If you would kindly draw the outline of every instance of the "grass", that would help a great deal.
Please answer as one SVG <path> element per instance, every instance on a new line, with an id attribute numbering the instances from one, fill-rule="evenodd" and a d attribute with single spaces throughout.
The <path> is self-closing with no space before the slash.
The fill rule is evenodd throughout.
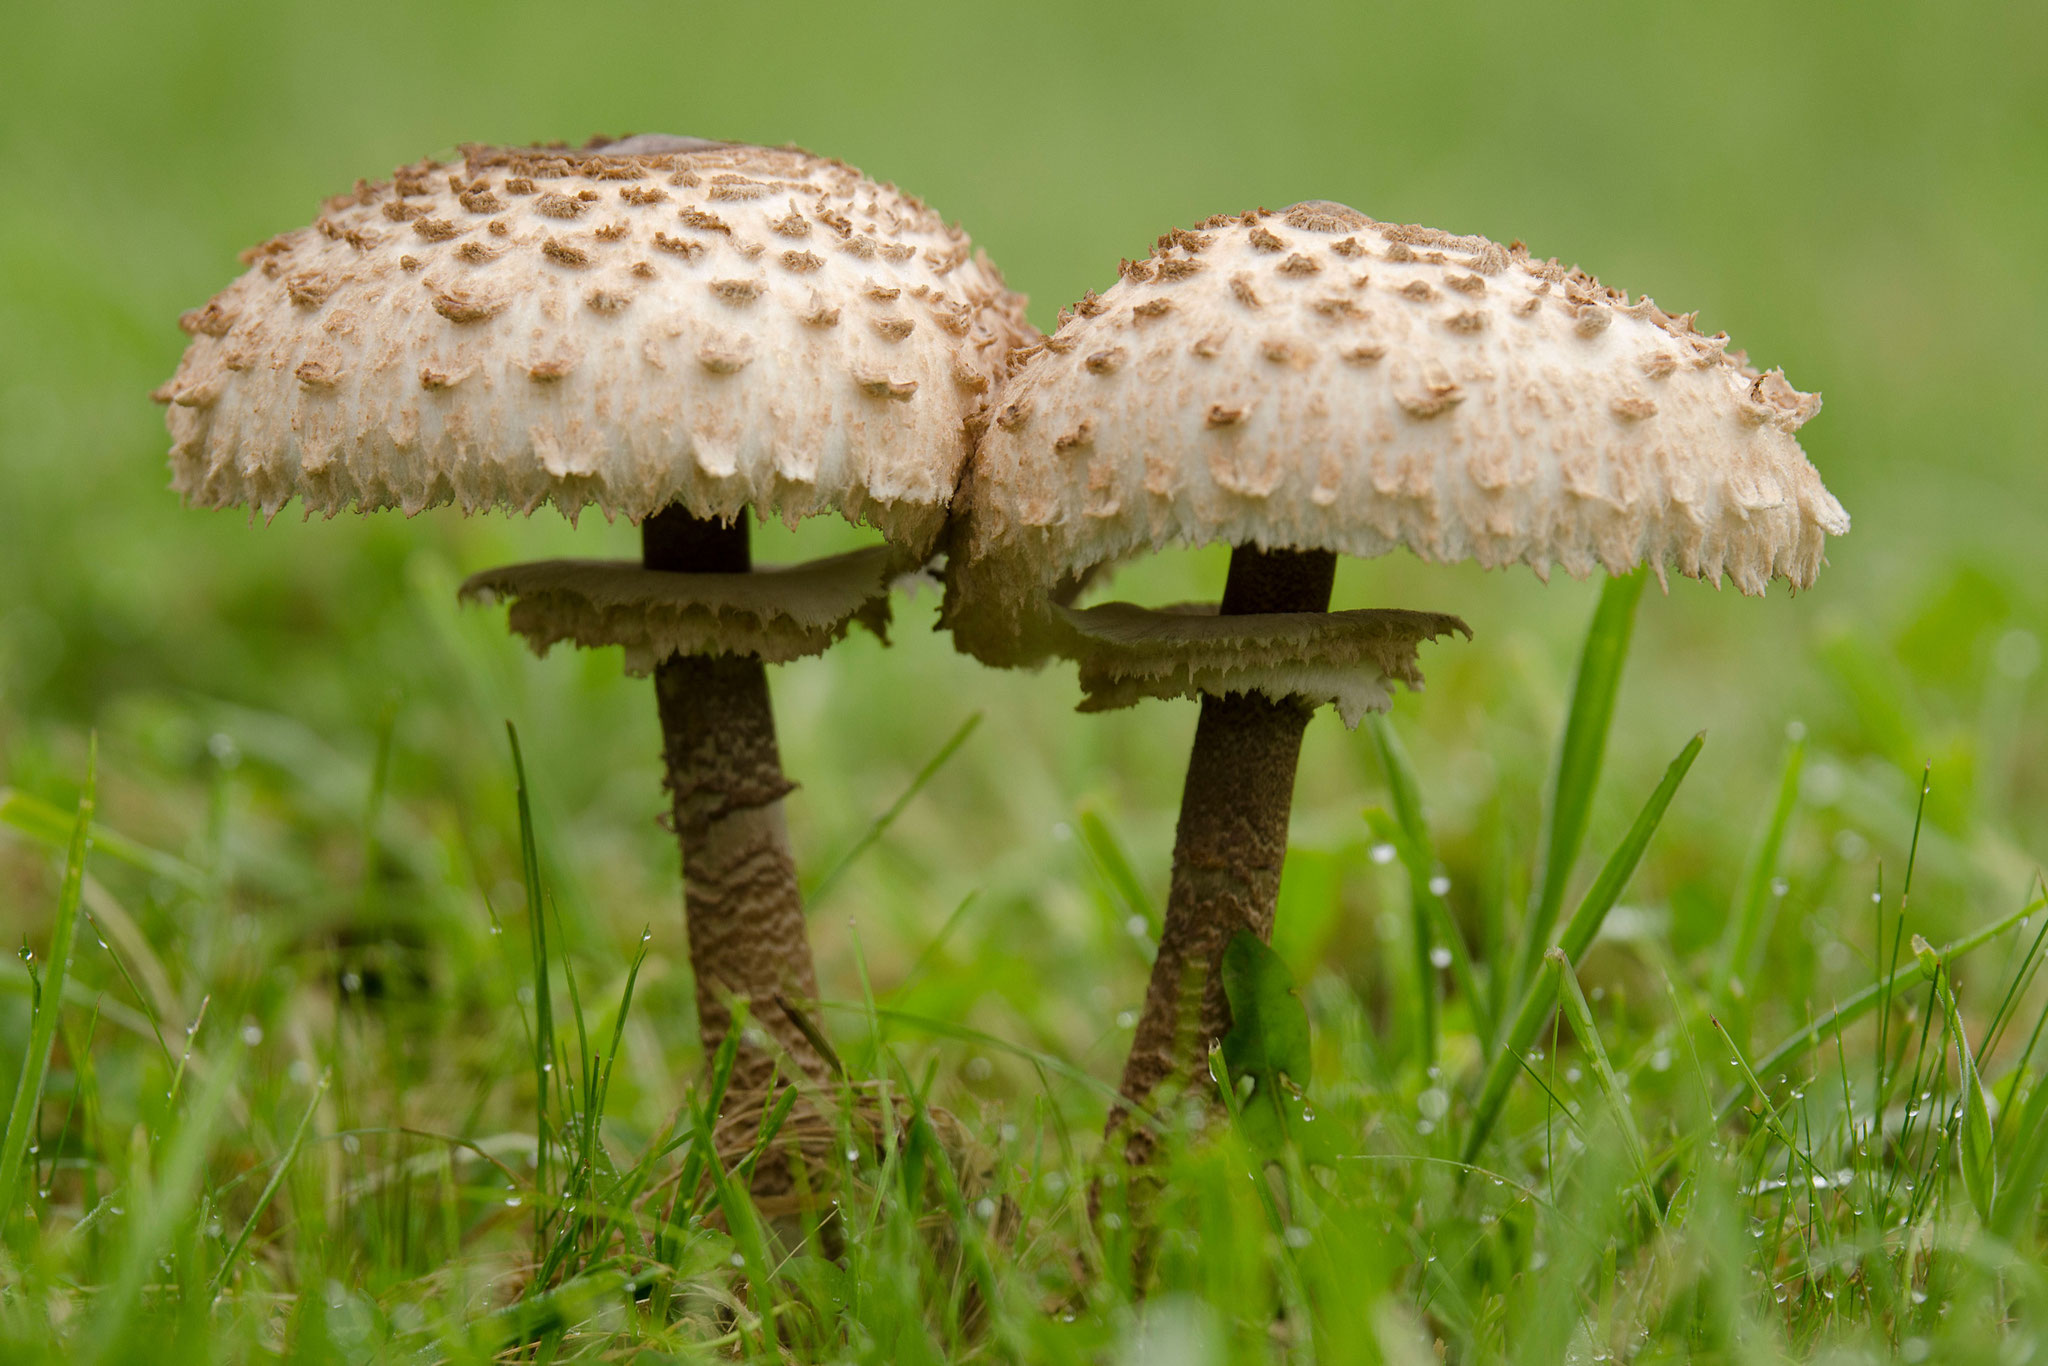
<path id="1" fill-rule="evenodd" d="M 2025 1361 L 2042 1355 L 2048 1111 L 2041 851 L 2048 846 L 2048 728 L 2041 725 L 2048 258 L 2027 250 L 2048 210 L 2039 5 L 1369 6 L 929 6 L 499 5 L 108 4 L 17 7 L 0 50 L 0 141 L 20 192 L 0 202 L 0 933 L 0 966 L 0 1167 L 0 1361 L 644 1360 L 1194 1362 L 1808 1360 Z M 1339 565 L 1337 604 L 1456 610 L 1476 639 L 1424 651 L 1430 689 L 1355 735 L 1322 716 L 1307 731 L 1275 945 L 1311 1027 L 1303 1114 L 1279 1149 L 1168 1107 L 1164 1182 L 1149 1199 L 1099 1163 L 1098 1136 L 1158 932 L 1191 706 L 1075 717 L 1072 677 L 982 671 L 933 633 L 930 597 L 902 602 L 889 646 L 858 636 L 773 678 L 831 1040 L 882 1143 L 848 1141 L 830 1228 L 749 1216 L 745 1177 L 708 1159 L 720 1073 L 696 1051 L 673 839 L 661 830 L 654 708 L 611 651 L 534 660 L 453 587 L 484 564 L 632 552 L 629 527 L 426 515 L 255 526 L 180 509 L 164 490 L 162 419 L 146 401 L 184 343 L 172 320 L 231 277 L 236 250 L 312 215 L 321 196 L 441 145 L 633 128 L 797 140 L 901 182 L 967 224 L 1047 321 L 1174 222 L 1313 196 L 1532 245 L 1685 310 L 1828 400 L 1800 437 L 1856 521 L 1811 594 L 1748 602 L 1689 583 L 1576 585 L 1389 558 Z M 1114 591 L 1146 603 L 1215 596 L 1225 557 L 1213 549 L 1131 565 Z M 859 535 L 822 521 L 758 534 L 763 563 L 851 549 Z"/>
<path id="2" fill-rule="evenodd" d="M 1805 822 L 1800 741 L 1727 888 L 1731 927 L 1687 956 L 1609 925 L 1702 751 L 1696 736 L 1668 768 L 1524 983 L 1537 913 L 1514 945 L 1470 936 L 1434 862 L 1425 786 L 1393 722 L 1373 737 L 1397 816 L 1361 825 L 1400 843 L 1395 894 L 1428 911 L 1390 922 L 1408 950 L 1456 934 L 1459 960 L 1388 953 L 1374 982 L 1321 971 L 1302 983 L 1315 1046 L 1232 1038 L 1242 1057 L 1301 1056 L 1306 1092 L 1281 1127 L 1177 1107 L 1160 1116 L 1167 1162 L 1144 1196 L 1096 1151 L 1105 1086 L 1057 1051 L 1003 1041 L 905 1006 L 953 920 L 900 981 L 829 1012 L 848 1059 L 845 1091 L 815 1098 L 840 1124 L 829 1217 L 764 1218 L 746 1194 L 761 1144 L 729 1166 L 712 1141 L 731 1052 L 698 1069 L 659 962 L 653 941 L 570 945 L 516 731 L 500 778 L 511 786 L 517 897 L 497 912 L 489 874 L 457 874 L 470 922 L 443 945 L 328 937 L 312 952 L 162 955 L 131 965 L 106 937 L 12 974 L 29 1039 L 0 1174 L 25 1174 L 8 1219 L 0 1333 L 11 1361 L 232 1360 L 1369 1360 L 1778 1359 L 1823 1351 L 2020 1360 L 2042 1330 L 2040 1040 L 2048 1009 L 2036 984 L 2048 931 L 2039 895 L 1941 948 L 1901 957 L 1932 787 L 1923 786 L 1895 899 L 1829 867 L 1828 887 L 1869 904 L 1866 962 L 1829 980 L 1805 969 L 1806 1023 L 1759 997 L 1770 972 L 1730 971 L 1729 943 L 1784 947 L 1785 919 L 1756 909 L 1813 874 L 1785 856 Z M 234 902 L 253 893 L 218 854 L 184 884 L 162 875 L 172 857 L 115 832 L 90 856 L 96 801 L 89 771 L 68 832 L 33 804 L 12 824 L 61 869 L 57 925 L 135 894 L 180 922 L 185 943 L 236 938 Z M 1619 585 L 1596 611 L 1546 800 L 1581 826 L 1606 778 L 1601 761 L 1637 588 Z M 1076 815 L 1105 903 L 1144 934 L 1143 887 L 1103 810 Z M 851 878 L 966 744 L 972 716 L 813 885 Z M 378 864 L 388 754 L 368 770 L 366 866 Z M 1032 1083 L 994 1101 L 974 1094 L 999 1046 Z M 853 1088 L 883 1099 L 879 1147 L 848 1129 Z M 1527 884 L 1577 852 L 1550 815 Z M 167 1029 L 146 980 L 196 1008 Z M 1491 1014 L 1503 980 L 1520 993 L 1512 1015 Z M 391 894 L 364 885 L 340 898 L 361 908 Z M 1438 1006 L 1426 1014 L 1390 1004 L 1426 990 Z"/>

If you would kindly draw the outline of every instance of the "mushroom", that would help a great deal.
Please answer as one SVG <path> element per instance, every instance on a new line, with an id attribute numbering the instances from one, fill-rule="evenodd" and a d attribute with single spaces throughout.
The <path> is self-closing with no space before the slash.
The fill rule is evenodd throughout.
<path id="1" fill-rule="evenodd" d="M 754 1022 L 813 1078 L 827 1065 L 792 1005 L 817 993 L 782 805 L 786 792 L 763 665 L 821 652 L 858 620 L 881 630 L 891 578 L 929 558 L 969 446 L 966 429 L 1014 344 L 1029 335 L 1020 300 L 963 233 L 914 197 L 802 150 L 647 136 L 575 149 L 468 146 L 454 164 L 422 161 L 329 201 L 317 221 L 246 252 L 247 273 L 182 322 L 193 341 L 165 389 L 175 489 L 196 507 L 245 506 L 270 518 L 296 495 L 310 514 L 444 505 L 530 512 L 548 502 L 573 519 L 586 505 L 641 525 L 640 561 L 561 561 L 491 570 L 468 581 L 466 596 L 514 598 L 510 625 L 535 647 L 624 645 L 629 672 L 654 674 L 673 820 L 683 852 L 686 911 L 701 1033 L 708 1058 L 729 1031 L 733 998 L 750 1001 Z M 748 512 L 789 522 L 828 511 L 880 530 L 885 545 L 790 569 L 752 568 Z M 763 1039 L 740 1046 L 734 1090 L 765 1088 L 778 1060 Z"/>
<path id="2" fill-rule="evenodd" d="M 961 648 L 997 666 L 1030 666 L 1058 654 L 1078 661 L 1086 711 L 1128 705 L 1144 697 L 1200 696 L 1201 710 L 1183 792 L 1164 930 L 1121 1089 L 1126 1105 L 1141 1105 L 1167 1078 L 1193 1079 L 1231 1022 L 1217 967 L 1237 931 L 1271 935 L 1300 738 L 1313 705 L 1334 702 L 1348 724 L 1386 705 L 1391 680 L 1418 687 L 1417 642 L 1467 630 L 1455 616 L 1403 611 L 1327 611 L 1336 554 L 1373 557 L 1403 546 L 1423 560 L 1622 574 L 1643 563 L 1760 593 L 1774 576 L 1806 587 L 1847 518 L 1793 438 L 1820 403 L 1678 317 L 1515 245 L 1376 221 L 1344 205 L 1319 201 L 1213 219 L 1167 234 L 1106 293 L 1086 295 L 1008 379 L 956 504 L 943 617 Z M 1233 546 L 1221 605 L 1152 610 L 1116 603 L 1076 610 L 1069 604 L 1098 567 L 1167 545 Z M 1140 1129 L 1125 1144 L 1132 1161 L 1149 1156 L 1152 1138 Z"/>

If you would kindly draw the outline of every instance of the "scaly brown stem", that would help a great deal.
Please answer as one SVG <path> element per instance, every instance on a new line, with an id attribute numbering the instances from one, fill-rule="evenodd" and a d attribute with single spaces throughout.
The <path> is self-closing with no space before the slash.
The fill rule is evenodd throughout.
<path id="1" fill-rule="evenodd" d="M 816 1080 L 825 1077 L 826 1065 L 776 998 L 809 1004 L 818 994 L 801 895 L 789 847 L 782 798 L 793 788 L 781 768 L 764 666 L 756 656 L 672 656 L 656 664 L 655 679 L 674 829 L 682 849 L 687 927 L 700 1035 L 708 1059 L 731 1030 L 730 998 L 747 999 L 751 1019 Z M 673 572 L 744 573 L 751 569 L 745 513 L 728 524 L 696 517 L 676 506 L 643 522 L 643 563 L 651 569 Z M 742 1040 L 730 1087 L 736 1094 L 766 1088 L 776 1065 L 775 1050 Z"/>
<path id="2" fill-rule="evenodd" d="M 1298 699 L 1274 701 L 1258 693 L 1204 696 L 1183 791 L 1167 911 L 1145 1003 L 1120 1087 L 1126 1102 L 1143 1105 L 1168 1078 L 1194 1082 L 1205 1074 L 1209 1045 L 1227 1032 L 1232 1022 L 1219 971 L 1224 948 L 1240 929 L 1270 940 L 1286 845 L 1292 794 L 1301 741 L 1311 708 Z M 1336 560 L 1329 552 L 1265 551 L 1241 545 L 1234 549 L 1220 611 L 1229 614 L 1327 611 Z M 1155 1139 L 1145 1126 L 1131 1128 L 1125 1154 L 1134 1166 L 1150 1159 Z M 1129 1115 L 1121 1104 L 1111 1112 L 1106 1134 L 1112 1142 Z"/>

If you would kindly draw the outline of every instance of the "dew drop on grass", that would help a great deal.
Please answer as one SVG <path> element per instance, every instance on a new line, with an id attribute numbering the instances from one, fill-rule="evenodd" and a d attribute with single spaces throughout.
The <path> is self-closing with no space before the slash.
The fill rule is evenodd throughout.
<path id="1" fill-rule="evenodd" d="M 1390 863 L 1395 858 L 1396 850 L 1392 844 L 1382 842 L 1373 844 L 1369 850 L 1369 857 L 1374 864 L 1383 865 Z"/>
<path id="2" fill-rule="evenodd" d="M 1451 889 L 1451 880 L 1445 875 L 1440 873 L 1431 877 L 1427 885 L 1430 892 L 1434 895 L 1440 897 L 1447 895 Z"/>
<path id="3" fill-rule="evenodd" d="M 1773 879 L 1770 885 L 1770 890 L 1773 896 L 1782 898 L 1789 892 L 1789 881 L 1781 876 Z"/>
<path id="4" fill-rule="evenodd" d="M 984 1197 L 975 1204 L 975 1212 L 978 1217 L 984 1220 L 992 1219 L 996 1212 L 997 1206 L 993 1199 Z"/>
<path id="5" fill-rule="evenodd" d="M 256 1047 L 263 1041 L 264 1033 L 260 1025 L 251 1022 L 246 1024 L 241 1031 L 241 1038 L 244 1044 L 249 1047 Z"/>
<path id="6" fill-rule="evenodd" d="M 1297 1226 L 1288 1226 L 1283 1232 L 1283 1240 L 1288 1247 L 1298 1249 L 1307 1247 L 1312 1241 L 1312 1236 L 1307 1229 Z"/>
<path id="7" fill-rule="evenodd" d="M 504 1203 L 506 1207 L 513 1208 L 519 1207 L 523 1203 L 521 1197 L 515 1193 L 506 1197 Z"/>
<path id="8" fill-rule="evenodd" d="M 1430 949 L 1429 958 L 1432 966 L 1440 970 L 1450 967 L 1454 957 L 1447 947 L 1435 946 Z"/>
<path id="9" fill-rule="evenodd" d="M 1133 1028 L 1136 1022 L 1136 1017 L 1134 1012 L 1126 1010 L 1118 1013 L 1116 1017 L 1116 1024 L 1121 1029 L 1128 1029 Z"/>

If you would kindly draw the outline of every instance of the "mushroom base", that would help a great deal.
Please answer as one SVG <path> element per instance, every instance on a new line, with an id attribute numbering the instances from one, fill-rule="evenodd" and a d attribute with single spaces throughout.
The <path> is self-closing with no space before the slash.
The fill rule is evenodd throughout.
<path id="1" fill-rule="evenodd" d="M 731 1000 L 746 999 L 752 1022 L 769 1040 L 742 1041 L 729 1088 L 738 1095 L 767 1088 L 783 1052 L 814 1080 L 826 1077 L 827 1064 L 783 1004 L 815 1001 L 816 979 L 795 865 L 789 848 L 782 799 L 794 786 L 782 773 L 764 664 L 757 656 L 677 654 L 656 664 L 655 679 L 673 824 L 682 850 L 686 919 L 700 1033 L 707 1057 L 713 1056 L 732 1028 Z M 644 561 L 648 569 L 688 573 L 741 573 L 749 571 L 748 528 L 742 519 L 726 525 L 671 508 L 643 522 Z"/>
<path id="2" fill-rule="evenodd" d="M 1210 1044 L 1227 1033 L 1232 1023 L 1219 969 L 1226 945 L 1242 929 L 1270 941 L 1287 840 L 1290 807 L 1302 736 L 1311 713 L 1311 705 L 1294 698 L 1276 701 L 1256 692 L 1203 697 L 1178 820 L 1172 878 L 1164 924 L 1145 1003 L 1120 1086 L 1126 1104 L 1113 1108 L 1106 1131 L 1112 1141 L 1127 1122 L 1130 1106 L 1142 1106 L 1169 1080 L 1186 1086 L 1202 1077 Z M 1334 573 L 1334 556 L 1325 552 L 1263 551 L 1242 545 L 1234 550 L 1221 613 L 1326 612 Z M 1126 1137 L 1125 1158 L 1134 1165 L 1149 1161 L 1156 1139 L 1149 1129 L 1136 1125 Z"/>

